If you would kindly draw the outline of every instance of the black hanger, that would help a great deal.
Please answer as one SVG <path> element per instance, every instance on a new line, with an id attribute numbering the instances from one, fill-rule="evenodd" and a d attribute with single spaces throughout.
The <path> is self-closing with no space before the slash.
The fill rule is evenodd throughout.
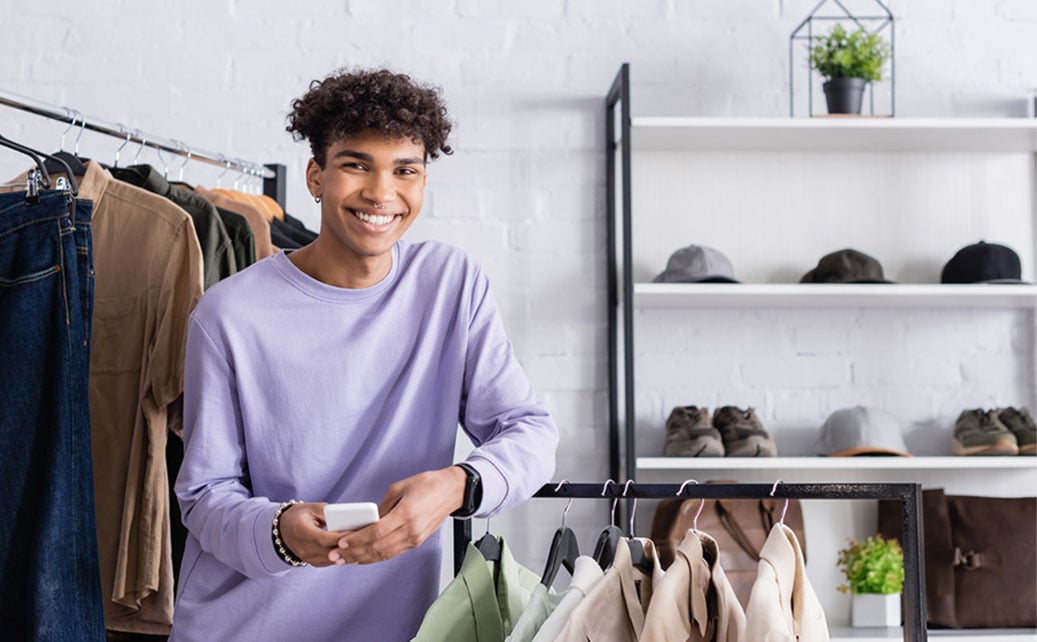
<path id="1" fill-rule="evenodd" d="M 499 538 L 488 531 L 476 542 L 476 547 L 487 561 L 495 562 L 499 562 L 501 558 L 501 546 Z"/>
<path id="2" fill-rule="evenodd" d="M 48 171 L 55 173 L 60 173 L 65 172 L 78 178 L 82 178 L 86 172 L 86 167 L 83 159 L 63 150 L 60 150 L 49 156 L 46 163 Z"/>
<path id="3" fill-rule="evenodd" d="M 613 563 L 616 551 L 623 536 L 621 529 L 611 524 L 602 530 L 598 538 L 593 554 L 593 558 L 598 564 L 603 571 L 610 567 Z"/>
<path id="4" fill-rule="evenodd" d="M 576 558 L 580 555 L 577 538 L 571 528 L 564 526 L 557 529 L 553 537 L 544 571 L 540 583 L 550 588 L 560 568 L 564 566 L 571 575 L 574 571 Z"/>
<path id="5" fill-rule="evenodd" d="M 633 566 L 649 574 L 653 572 L 654 566 L 654 560 L 645 554 L 642 542 L 635 538 L 630 537 L 626 540 L 630 551 L 631 561 Z"/>
<path id="6" fill-rule="evenodd" d="M 50 187 L 50 177 L 46 167 L 45 161 L 41 158 L 43 154 L 0 135 L 0 145 L 31 157 L 42 175 L 45 187 Z"/>

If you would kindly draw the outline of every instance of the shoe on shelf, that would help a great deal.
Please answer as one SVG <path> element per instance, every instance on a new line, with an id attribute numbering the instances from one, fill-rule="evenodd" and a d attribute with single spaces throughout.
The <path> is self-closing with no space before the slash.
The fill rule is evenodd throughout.
<path id="1" fill-rule="evenodd" d="M 956 422 L 951 451 L 956 455 L 1016 455 L 1019 451 L 1016 437 L 999 418 L 996 410 L 973 409 L 962 411 Z"/>
<path id="2" fill-rule="evenodd" d="M 673 409 L 666 423 L 666 443 L 664 451 L 666 456 L 690 457 L 718 457 L 724 455 L 724 446 L 719 432 L 712 425 L 708 408 L 692 406 L 678 406 Z"/>
<path id="3" fill-rule="evenodd" d="M 726 455 L 733 457 L 773 457 L 777 455 L 777 448 L 772 438 L 763 428 L 753 408 L 749 408 L 744 411 L 734 406 L 725 406 L 716 410 L 713 419 L 713 424 L 721 434 Z"/>
<path id="4" fill-rule="evenodd" d="M 1000 409 L 997 413 L 998 418 L 1011 432 L 1016 437 L 1019 455 L 1037 455 L 1037 425 L 1027 409 L 1021 408 L 1008 407 Z"/>

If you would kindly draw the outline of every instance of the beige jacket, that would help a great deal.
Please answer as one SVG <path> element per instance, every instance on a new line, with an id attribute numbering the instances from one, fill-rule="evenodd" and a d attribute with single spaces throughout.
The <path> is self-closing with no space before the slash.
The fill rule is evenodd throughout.
<path id="1" fill-rule="evenodd" d="M 689 529 L 677 548 L 674 561 L 654 590 L 651 604 L 647 612 L 640 642 L 670 642 L 674 641 L 703 642 L 739 642 L 744 638 L 745 616 L 735 593 L 721 567 L 716 561 L 719 557 L 718 544 L 714 538 L 703 532 Z M 715 589 L 716 602 L 711 605 L 707 599 L 711 587 Z"/>
<path id="2" fill-rule="evenodd" d="M 761 551 L 757 578 L 752 589 L 746 611 L 746 630 L 745 639 L 756 642 L 828 642 L 829 636 L 825 615 L 807 577 L 802 552 L 797 538 L 791 529 L 780 523 L 774 525 Z"/>
<path id="3" fill-rule="evenodd" d="M 653 588 L 663 579 L 663 571 L 659 563 L 653 541 L 645 538 L 635 538 L 641 543 L 646 558 L 652 561 L 652 573 L 647 573 L 632 565 L 629 549 L 623 541 L 617 549 L 613 565 L 574 610 L 558 638 L 557 642 L 637 642 L 644 625 L 644 613 L 648 609 L 653 593 Z"/>

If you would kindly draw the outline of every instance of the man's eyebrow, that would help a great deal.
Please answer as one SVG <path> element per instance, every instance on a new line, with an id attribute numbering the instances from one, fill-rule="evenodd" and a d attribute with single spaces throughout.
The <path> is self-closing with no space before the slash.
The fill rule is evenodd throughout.
<path id="1" fill-rule="evenodd" d="M 371 163 L 375 159 L 369 154 L 354 150 L 344 149 L 337 152 L 332 156 L 332 161 L 342 157 L 349 157 Z M 393 161 L 393 165 L 403 165 L 424 164 L 424 160 L 419 158 L 400 158 Z"/>

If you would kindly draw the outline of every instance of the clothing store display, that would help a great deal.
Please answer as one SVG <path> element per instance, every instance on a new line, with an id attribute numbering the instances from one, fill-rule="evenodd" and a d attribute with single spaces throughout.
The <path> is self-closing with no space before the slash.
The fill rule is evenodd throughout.
<path id="1" fill-rule="evenodd" d="M 1019 451 L 1016 435 L 1000 420 L 998 410 L 987 410 L 979 408 L 962 411 L 955 423 L 952 445 L 953 455 L 1017 455 Z"/>
<path id="2" fill-rule="evenodd" d="M 1028 283 L 1021 279 L 1021 263 L 1018 254 L 1008 246 L 980 241 L 962 248 L 944 265 L 941 274 L 941 283 L 990 283 L 1017 284 Z"/>
<path id="3" fill-rule="evenodd" d="M 817 266 L 806 273 L 801 279 L 800 283 L 894 283 L 885 278 L 882 267 L 879 261 L 873 257 L 855 249 L 847 248 L 827 254 L 819 260 Z"/>
<path id="4" fill-rule="evenodd" d="M 680 406 L 673 408 L 666 422 L 666 440 L 664 454 L 668 456 L 689 457 L 723 456 L 725 452 L 721 434 L 713 425 L 708 408 L 693 406 Z"/>
<path id="5" fill-rule="evenodd" d="M 701 283 L 711 282 L 722 283 L 740 283 L 735 279 L 733 266 L 728 258 L 718 250 L 710 247 L 695 245 L 689 245 L 675 251 L 669 258 L 665 270 L 653 278 L 653 282 L 672 282 Z"/>
<path id="6" fill-rule="evenodd" d="M 653 589 L 653 595 L 646 614 L 644 628 L 638 642 L 668 642 L 674 640 L 693 642 L 741 642 L 745 627 L 745 614 L 720 564 L 717 541 L 705 532 L 689 529 L 677 547 L 674 562 L 668 567 L 664 576 Z"/>
<path id="7" fill-rule="evenodd" d="M 1033 552 L 1037 549 L 1037 497 L 1015 497 L 1011 498 L 946 495 L 942 489 L 925 489 L 922 494 L 926 600 L 928 624 L 933 627 L 958 628 L 992 628 L 1037 627 L 1037 563 Z M 902 540 L 901 504 L 893 501 L 879 501 L 878 530 L 885 538 Z"/>
<path id="8" fill-rule="evenodd" d="M 0 477 L 4 484 L 0 499 L 0 558 L 5 562 L 0 577 L 0 637 L 12 640 L 104 640 L 104 621 L 98 560 L 90 442 L 90 418 L 86 407 L 93 293 L 91 222 L 92 202 L 74 199 L 68 191 L 44 191 L 30 204 L 24 190 L 0 194 L 0 365 L 5 383 L 0 388 L 0 438 L 5 454 L 0 460 Z"/>
<path id="9" fill-rule="evenodd" d="M 441 554 L 439 533 L 407 553 L 377 564 L 327 569 L 289 567 L 271 545 L 271 520 L 280 501 L 379 501 L 390 484 L 423 471 L 452 465 L 458 421 L 477 446 L 465 461 L 479 471 L 484 496 L 477 517 L 493 515 L 529 497 L 550 478 L 558 435 L 554 422 L 535 396 L 507 341 L 486 275 L 465 252 L 441 243 L 400 241 L 393 246 L 390 272 L 376 285 L 360 289 L 338 288 L 318 281 L 296 267 L 287 253 L 277 254 L 210 288 L 192 315 L 185 380 L 185 464 L 175 484 L 189 536 L 180 583 L 172 640 L 248 638 L 366 639 L 409 639 L 437 594 Z M 506 425 L 511 439 L 480 447 Z M 375 363 L 392 377 L 370 377 L 370 363 Z M 286 467 L 282 454 L 287 451 L 298 464 Z M 279 607 L 256 610 L 258 603 Z"/>
<path id="10" fill-rule="evenodd" d="M 633 564 L 629 547 L 625 545 L 617 547 L 613 565 L 572 612 L 564 628 L 557 638 L 557 642 L 636 642 L 640 636 L 644 626 L 645 614 L 650 604 L 654 588 L 663 579 L 663 569 L 657 558 L 653 541 L 643 538 L 636 538 L 642 547 L 645 558 L 651 565 L 651 572 L 647 572 Z"/>
<path id="11" fill-rule="evenodd" d="M 776 642 L 828 642 L 829 634 L 825 614 L 806 574 L 805 561 L 796 535 L 792 529 L 778 522 L 773 526 L 761 551 L 757 578 L 753 586 L 745 612 L 746 619 L 745 640 Z"/>
<path id="12" fill-rule="evenodd" d="M 124 168 L 110 168 L 112 177 L 168 199 L 180 207 L 191 216 L 200 245 L 204 266 L 204 287 L 206 288 L 238 271 L 234 248 L 226 226 L 213 205 L 197 194 L 171 185 L 159 172 L 149 165 L 137 165 Z"/>
<path id="13" fill-rule="evenodd" d="M 550 611 L 547 617 L 535 632 L 532 642 L 554 642 L 560 634 L 571 614 L 604 575 L 600 567 L 591 557 L 581 556 L 577 558 L 571 582 L 555 606 Z M 524 626 L 525 610 L 513 633 L 516 641 L 522 639 L 525 631 L 519 629 Z M 539 619 L 539 614 L 533 614 L 531 618 Z"/>
<path id="14" fill-rule="evenodd" d="M 1037 425 L 1027 408 L 1006 407 L 997 410 L 997 416 L 1001 423 L 1012 432 L 1016 439 L 1019 455 L 1037 455 Z"/>
<path id="15" fill-rule="evenodd" d="M 219 208 L 228 211 L 244 216 L 253 234 L 256 261 L 272 255 L 275 251 L 271 241 L 270 225 L 264 216 L 252 205 L 235 200 L 223 194 L 212 191 L 200 186 L 193 186 L 194 191 Z"/>
<path id="16" fill-rule="evenodd" d="M 167 434 L 182 432 L 181 396 L 188 316 L 202 293 L 202 254 L 190 216 L 170 200 L 116 179 L 96 162 L 88 162 L 79 186 L 79 197 L 93 201 L 91 228 L 95 274 L 89 369 L 89 405 L 98 550 L 106 629 L 160 635 L 168 634 L 172 620 L 173 594 L 168 481 L 165 460 Z"/>
<path id="17" fill-rule="evenodd" d="M 724 406 L 715 411 L 712 420 L 713 425 L 719 432 L 722 437 L 725 457 L 777 457 L 777 448 L 775 443 L 768 433 L 763 429 L 762 425 L 753 408 L 748 408 L 744 410 L 734 406 Z"/>
<path id="18" fill-rule="evenodd" d="M 837 410 L 830 414 L 820 428 L 816 442 L 817 453 L 824 456 L 839 457 L 866 455 L 887 455 L 911 457 L 905 444 L 900 421 L 889 412 L 876 407 L 856 406 Z"/>
<path id="19" fill-rule="evenodd" d="M 413 641 L 418 642 L 503 642 L 528 603 L 536 587 L 540 586 L 538 575 L 516 563 L 501 537 L 501 553 L 500 562 L 488 562 L 473 543 L 468 546 L 461 570 L 429 608 Z M 399 639 L 385 636 L 386 628 L 373 632 L 369 639 Z M 350 624 L 350 640 L 354 630 Z"/>
<path id="20" fill-rule="evenodd" d="M 744 608 L 748 603 L 749 595 L 756 580 L 760 552 L 775 524 L 780 522 L 784 511 L 784 522 L 796 535 L 805 560 L 807 547 L 802 509 L 799 500 L 789 500 L 787 510 L 783 500 L 767 499 L 763 500 L 733 499 L 709 500 L 669 498 L 660 502 L 653 516 L 650 535 L 655 544 L 662 567 L 668 569 L 676 556 L 675 552 L 690 528 L 709 534 L 717 543 L 719 551 L 719 563 L 739 602 Z"/>

